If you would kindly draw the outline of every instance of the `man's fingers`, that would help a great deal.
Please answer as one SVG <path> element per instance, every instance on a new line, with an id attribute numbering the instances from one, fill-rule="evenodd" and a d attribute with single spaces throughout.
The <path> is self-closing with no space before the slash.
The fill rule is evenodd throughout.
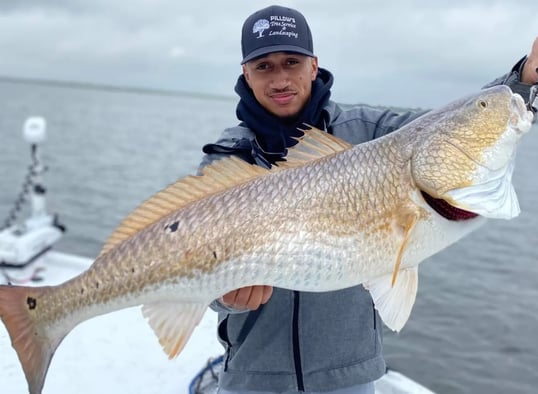
<path id="1" fill-rule="evenodd" d="M 534 84 L 538 82 L 538 36 L 533 43 L 531 50 L 528 56 L 520 76 L 521 82 L 528 84 Z"/>
<path id="2" fill-rule="evenodd" d="M 221 302 L 226 305 L 231 307 L 235 304 L 235 300 L 237 295 L 238 290 L 235 290 L 228 293 L 227 293 L 221 297 Z"/>
<path id="3" fill-rule="evenodd" d="M 255 310 L 262 304 L 264 304 L 268 301 L 272 294 L 272 286 L 249 286 L 242 288 L 230 292 L 221 297 L 221 301 L 226 305 L 238 310 L 245 309 Z"/>
<path id="4" fill-rule="evenodd" d="M 263 304 L 267 303 L 269 299 L 272 294 L 272 286 L 252 286 L 248 301 L 245 307 L 251 310 L 255 310 L 259 308 Z"/>
<path id="5" fill-rule="evenodd" d="M 273 287 L 271 286 L 263 286 L 263 293 L 262 297 L 261 304 L 264 304 L 268 302 L 273 292 Z"/>
<path id="6" fill-rule="evenodd" d="M 234 307 L 237 309 L 250 309 L 248 306 L 251 296 L 253 289 L 253 288 L 249 286 L 250 287 L 245 287 L 237 290 L 237 295 L 236 295 Z"/>
<path id="7" fill-rule="evenodd" d="M 531 51 L 531 55 L 533 55 L 538 56 L 538 38 L 537 36 L 533 44 Z"/>

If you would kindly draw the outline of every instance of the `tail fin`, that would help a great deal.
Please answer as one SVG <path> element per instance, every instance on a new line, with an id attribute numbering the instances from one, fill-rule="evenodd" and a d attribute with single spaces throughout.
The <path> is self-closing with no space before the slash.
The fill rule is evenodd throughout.
<path id="1" fill-rule="evenodd" d="M 26 377 L 30 394 L 41 394 L 47 372 L 53 355 L 57 347 L 63 338 L 50 338 L 39 320 L 40 310 L 40 302 L 44 295 L 52 289 L 48 287 L 34 287 L 0 286 L 0 318 L 6 326 L 11 339 L 12 345 L 16 351 Z"/>

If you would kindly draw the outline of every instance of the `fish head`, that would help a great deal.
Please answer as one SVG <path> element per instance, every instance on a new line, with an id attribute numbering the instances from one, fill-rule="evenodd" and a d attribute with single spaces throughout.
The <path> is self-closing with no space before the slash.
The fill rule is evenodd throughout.
<path id="1" fill-rule="evenodd" d="M 418 119 L 417 127 L 419 131 L 411 160 L 412 176 L 419 189 L 435 198 L 444 200 L 453 207 L 489 218 L 498 218 L 509 219 L 518 215 L 520 211 L 517 197 L 511 181 L 515 160 L 516 148 L 521 137 L 532 127 L 533 113 L 528 111 L 521 96 L 513 93 L 509 87 L 502 85 L 493 87 L 463 98 Z"/>

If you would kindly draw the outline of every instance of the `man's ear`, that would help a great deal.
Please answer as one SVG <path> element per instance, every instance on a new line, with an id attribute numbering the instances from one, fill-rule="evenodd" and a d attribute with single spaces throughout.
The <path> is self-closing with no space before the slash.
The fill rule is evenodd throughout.
<path id="1" fill-rule="evenodd" d="M 242 67 L 242 71 L 246 81 L 249 87 L 251 87 L 250 84 L 250 78 L 248 70 L 245 63 L 244 65 L 243 63 Z"/>
<path id="2" fill-rule="evenodd" d="M 315 56 L 311 58 L 312 65 L 312 69 L 311 80 L 313 81 L 317 78 L 318 70 L 318 58 Z"/>

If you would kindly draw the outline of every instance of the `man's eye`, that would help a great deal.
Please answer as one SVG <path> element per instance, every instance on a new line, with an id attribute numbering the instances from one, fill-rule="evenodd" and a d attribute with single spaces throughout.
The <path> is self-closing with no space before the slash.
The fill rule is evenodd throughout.
<path id="1" fill-rule="evenodd" d="M 262 63 L 258 65 L 257 64 L 256 69 L 261 71 L 266 70 L 269 68 L 268 64 L 264 63 Z"/>
<path id="2" fill-rule="evenodd" d="M 294 65 L 299 63 L 299 61 L 295 59 L 290 59 L 287 61 L 288 65 Z"/>

